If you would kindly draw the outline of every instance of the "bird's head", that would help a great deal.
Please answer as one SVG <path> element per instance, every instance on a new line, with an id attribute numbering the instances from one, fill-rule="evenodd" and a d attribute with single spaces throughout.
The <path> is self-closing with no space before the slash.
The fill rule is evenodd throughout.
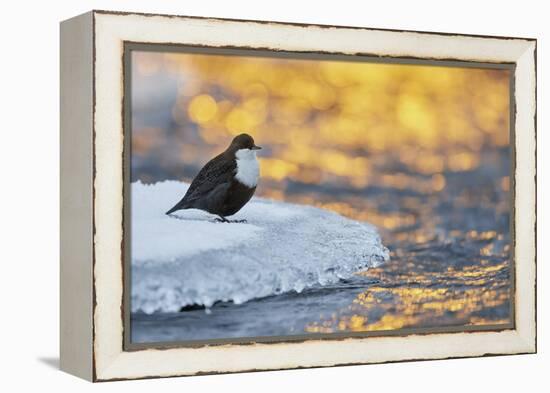
<path id="1" fill-rule="evenodd" d="M 234 151 L 245 150 L 252 150 L 250 151 L 260 150 L 262 147 L 255 145 L 254 139 L 249 135 L 245 133 L 241 134 L 236 136 L 232 141 L 229 149 Z"/>

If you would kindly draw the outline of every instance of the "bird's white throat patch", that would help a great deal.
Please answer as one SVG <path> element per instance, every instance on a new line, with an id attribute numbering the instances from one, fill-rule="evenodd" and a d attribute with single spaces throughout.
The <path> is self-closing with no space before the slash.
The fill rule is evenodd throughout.
<path id="1" fill-rule="evenodd" d="M 237 169 L 235 177 L 241 183 L 251 188 L 256 186 L 258 182 L 259 174 L 259 164 L 256 155 L 256 151 L 248 149 L 240 149 L 235 153 L 236 159 Z"/>

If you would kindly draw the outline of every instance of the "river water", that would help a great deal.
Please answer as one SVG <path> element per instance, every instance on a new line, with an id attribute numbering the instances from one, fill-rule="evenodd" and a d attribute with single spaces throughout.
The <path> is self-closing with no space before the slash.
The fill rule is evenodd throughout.
<path id="1" fill-rule="evenodd" d="M 363 188 L 305 184 L 298 182 L 286 183 L 284 194 L 264 191 L 264 195 L 291 202 L 318 206 L 357 220 L 368 221 L 378 227 L 384 244 L 391 251 L 391 260 L 379 267 L 357 272 L 352 278 L 334 284 L 309 288 L 299 293 L 293 292 L 251 300 L 242 304 L 219 303 L 208 309 L 198 307 L 175 313 L 131 314 L 132 342 L 158 342 L 277 336 L 300 336 L 306 334 L 344 332 L 390 331 L 409 328 L 478 327 L 509 324 L 512 320 L 511 297 L 510 197 L 508 176 L 510 165 L 510 151 L 506 148 L 487 147 L 480 151 L 477 166 L 465 171 L 445 171 L 436 176 L 426 175 L 409 168 L 401 168 L 398 176 L 382 176 Z M 388 164 L 380 170 L 396 173 Z M 383 162 L 392 163 L 391 157 L 386 157 Z"/>

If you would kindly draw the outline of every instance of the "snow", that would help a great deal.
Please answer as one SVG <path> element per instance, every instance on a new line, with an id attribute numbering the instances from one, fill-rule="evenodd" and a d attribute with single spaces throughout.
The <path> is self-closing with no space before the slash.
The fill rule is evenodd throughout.
<path id="1" fill-rule="evenodd" d="M 189 184 L 171 181 L 149 185 L 138 182 L 131 185 L 132 235 L 131 312 L 174 312 L 187 305 L 199 304 L 209 307 L 218 301 L 232 301 L 238 304 L 256 298 L 292 291 L 299 292 L 308 287 L 330 284 L 351 276 L 356 272 L 389 260 L 389 252 L 382 244 L 375 227 L 367 223 L 351 220 L 329 211 L 309 206 L 292 204 L 255 197 L 231 219 L 239 220 L 246 219 L 246 223 L 216 223 L 214 215 L 194 209 L 179 211 L 168 217 L 163 213 L 184 195 Z"/>

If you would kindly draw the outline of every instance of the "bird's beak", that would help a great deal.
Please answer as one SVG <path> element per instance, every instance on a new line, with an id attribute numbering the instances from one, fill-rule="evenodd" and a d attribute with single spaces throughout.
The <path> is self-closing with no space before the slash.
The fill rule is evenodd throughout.
<path id="1" fill-rule="evenodd" d="M 251 150 L 261 150 L 262 148 L 262 147 L 254 145 L 254 146 L 251 147 Z"/>

